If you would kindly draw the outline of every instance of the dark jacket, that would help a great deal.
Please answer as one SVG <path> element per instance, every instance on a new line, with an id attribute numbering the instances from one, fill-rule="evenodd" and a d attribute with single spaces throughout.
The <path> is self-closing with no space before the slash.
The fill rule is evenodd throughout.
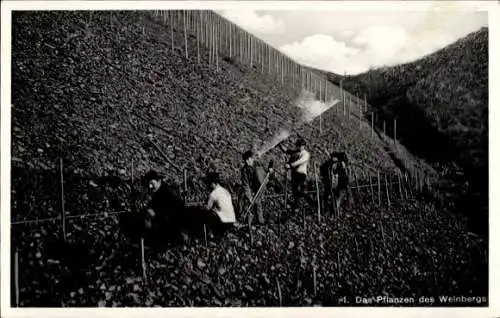
<path id="1" fill-rule="evenodd" d="M 245 164 L 241 169 L 241 176 L 242 186 L 244 191 L 247 198 L 251 199 L 253 195 L 257 192 L 265 178 L 267 171 L 260 163 L 254 162 L 254 166 L 249 166 Z"/>
<path id="2" fill-rule="evenodd" d="M 155 213 L 157 220 L 174 220 L 178 222 L 183 222 L 182 217 L 184 213 L 185 208 L 184 201 L 170 189 L 166 183 L 163 181 L 160 187 L 152 196 L 152 198 L 148 207 L 152 209 Z"/>
<path id="3" fill-rule="evenodd" d="M 346 189 L 349 183 L 349 179 L 345 163 L 343 162 L 339 162 L 335 165 L 331 159 L 321 165 L 320 170 L 320 174 L 327 191 L 333 188 Z M 335 175 L 338 177 L 337 185 L 333 184 Z"/>

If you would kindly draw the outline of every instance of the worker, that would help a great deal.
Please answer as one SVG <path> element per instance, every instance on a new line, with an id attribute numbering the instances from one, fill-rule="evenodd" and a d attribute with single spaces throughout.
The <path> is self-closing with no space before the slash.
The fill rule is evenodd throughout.
<path id="1" fill-rule="evenodd" d="M 151 170 L 141 179 L 144 186 L 148 187 L 152 194 L 151 200 L 146 207 L 143 215 L 145 231 L 153 234 L 156 238 L 167 239 L 176 239 L 181 238 L 185 240 L 186 233 L 185 231 L 187 222 L 184 211 L 185 209 L 184 201 L 168 186 L 163 177 L 158 172 Z"/>
<path id="2" fill-rule="evenodd" d="M 291 180 L 293 201 L 292 208 L 293 212 L 298 212 L 299 206 L 301 200 L 304 195 L 305 187 L 307 179 L 307 169 L 310 158 L 310 153 L 305 149 L 306 143 L 301 137 L 295 142 L 296 149 L 292 150 L 287 150 L 281 143 L 280 149 L 284 152 L 290 155 L 290 159 L 286 165 L 285 164 L 285 169 L 291 169 Z"/>
<path id="3" fill-rule="evenodd" d="M 241 179 L 243 190 L 243 195 L 239 205 L 240 212 L 244 212 L 244 207 L 249 205 L 264 181 L 267 172 L 265 168 L 255 159 L 255 155 L 253 151 L 249 150 L 243 154 L 243 166 L 241 169 Z M 263 210 L 260 197 L 254 202 L 253 211 L 257 214 L 258 222 L 263 225 L 265 222 L 263 214 Z M 252 212 L 248 217 L 253 218 Z"/>
<path id="4" fill-rule="evenodd" d="M 343 202 L 348 191 L 349 179 L 347 171 L 347 157 L 345 153 L 341 152 L 331 152 L 327 161 L 320 166 L 320 174 L 324 185 L 323 202 L 323 206 L 325 211 L 331 210 L 328 208 L 332 206 L 332 213 L 338 214 L 340 210 L 340 207 Z"/>
<path id="5" fill-rule="evenodd" d="M 205 208 L 207 213 L 204 217 L 206 223 L 216 237 L 220 238 L 229 230 L 234 227 L 236 221 L 234 209 L 231 195 L 228 190 L 220 185 L 220 178 L 218 172 L 209 172 L 205 178 L 205 182 L 211 191 Z"/>

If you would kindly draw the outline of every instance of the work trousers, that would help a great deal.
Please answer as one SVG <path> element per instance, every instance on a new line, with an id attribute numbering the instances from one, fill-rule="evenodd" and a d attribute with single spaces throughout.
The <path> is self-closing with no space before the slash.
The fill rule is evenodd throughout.
<path id="1" fill-rule="evenodd" d="M 249 217 L 253 219 L 254 215 L 256 213 L 259 223 L 263 224 L 265 222 L 263 213 L 262 200 L 262 195 L 254 204 L 250 213 L 248 217 Z M 247 195 L 246 196 L 244 192 L 240 195 L 239 206 L 240 216 L 244 213 L 249 206 L 251 202 L 251 198 L 248 198 Z M 255 191 L 251 193 L 254 197 L 257 191 Z"/>
<path id="2" fill-rule="evenodd" d="M 323 197 L 323 209 L 326 213 L 330 212 L 335 215 L 338 215 L 340 212 L 340 208 L 345 200 L 347 195 L 348 190 L 345 188 L 340 188 L 330 189 L 326 188 Z"/>
<path id="3" fill-rule="evenodd" d="M 305 189 L 306 183 L 306 176 L 305 174 L 292 171 L 291 176 L 292 195 L 293 197 L 294 203 L 293 201 L 292 209 L 298 209 L 299 207 L 300 202 L 304 196 Z"/>

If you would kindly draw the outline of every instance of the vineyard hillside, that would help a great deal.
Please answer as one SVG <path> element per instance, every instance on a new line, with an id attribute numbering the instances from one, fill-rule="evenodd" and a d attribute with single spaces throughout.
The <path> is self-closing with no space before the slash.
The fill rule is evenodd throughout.
<path id="1" fill-rule="evenodd" d="M 349 305 L 355 305 L 354 296 L 399 295 L 416 299 L 446 295 L 480 299 L 470 306 L 487 306 L 488 289 L 488 242 L 468 232 L 462 219 L 448 212 L 444 202 L 429 200 L 435 189 L 427 183 L 435 174 L 431 167 L 413 155 L 398 142 L 372 129 L 369 115 L 375 109 L 355 94 L 344 93 L 319 73 L 307 70 L 255 37 L 210 11 L 57 11 L 19 12 L 12 13 L 12 146 L 11 199 L 11 306 L 53 307 L 228 306 L 345 306 L 337 300 L 345 294 Z M 196 208 L 209 195 L 199 179 L 210 169 L 218 169 L 237 204 L 239 176 L 242 152 L 250 148 L 263 152 L 262 162 L 275 161 L 276 171 L 262 197 L 265 225 L 247 224 L 233 229 L 220 241 L 201 229 L 190 232 L 186 241 L 173 240 L 171 231 L 162 231 L 160 237 L 141 236 L 142 215 L 143 201 L 138 197 L 139 177 L 150 168 L 159 170 L 189 204 L 182 212 L 207 213 Z M 317 166 L 331 150 L 348 152 L 352 190 L 337 214 L 320 208 L 321 183 L 314 179 Z M 312 155 L 307 192 L 298 212 L 286 207 L 291 182 L 284 180 L 284 157 L 271 146 L 289 134 L 288 145 L 301 135 Z M 435 306 L 464 305 L 435 302 Z M 235 209 L 240 222 L 241 209 Z"/>
<path id="2" fill-rule="evenodd" d="M 342 83 L 343 87 L 354 94 L 366 94 L 368 100 L 377 113 L 376 127 L 381 131 L 384 119 L 387 123 L 387 134 L 392 136 L 392 118 L 398 118 L 398 140 L 413 153 L 431 163 L 442 176 L 443 186 L 455 199 L 459 200 L 457 205 L 474 218 L 480 218 L 485 231 L 487 226 L 488 184 L 488 29 L 484 27 L 434 53 L 410 63 L 371 70 L 360 75 L 343 77 L 337 74 L 322 72 L 333 83 L 338 84 Z"/>
<path id="3" fill-rule="evenodd" d="M 398 132 L 402 142 L 418 154 L 435 161 L 447 161 L 455 159 L 458 163 L 467 168 L 479 168 L 487 164 L 488 150 L 488 29 L 483 28 L 472 33 L 452 44 L 432 54 L 413 62 L 392 67 L 377 69 L 355 76 L 344 77 L 334 74 L 327 75 L 332 82 L 339 83 L 341 78 L 346 89 L 355 93 L 366 94 L 369 102 L 381 110 L 384 115 L 401 118 L 404 123 Z M 440 142 L 435 142 L 431 145 L 424 141 L 427 137 L 438 137 Z"/>
<path id="4" fill-rule="evenodd" d="M 110 176 L 130 179 L 132 166 L 136 177 L 151 168 L 160 169 L 175 183 L 182 183 L 182 169 L 187 168 L 191 188 L 198 186 L 197 180 L 208 167 L 218 167 L 227 183 L 237 182 L 241 153 L 250 148 L 257 149 L 285 130 L 305 138 L 316 161 L 326 159 L 325 152 L 332 150 L 346 150 L 354 163 L 385 171 L 396 171 L 398 167 L 393 159 L 395 152 L 410 167 L 426 167 L 423 163 L 415 161 L 405 150 L 371 132 L 369 121 L 360 121 L 359 107 L 364 102 L 353 99 L 350 112 L 346 114 L 339 103 L 321 117 L 322 132 L 318 118 L 303 124 L 303 111 L 296 105 L 302 100 L 301 87 L 281 84 L 280 76 L 268 70 L 267 60 L 265 70 L 254 61 L 252 67 L 245 59 L 245 48 L 229 57 L 221 50 L 216 55 L 197 40 L 207 27 L 185 33 L 182 15 L 164 16 L 150 12 L 36 12 L 16 12 L 13 19 L 12 148 L 13 164 L 40 170 L 54 170 L 59 164 L 58 157 L 62 156 L 67 170 L 74 175 L 95 177 Z M 283 162 L 279 152 L 271 151 L 262 159 Z M 205 13 L 207 19 L 224 19 Z M 152 137 L 159 149 L 149 142 Z M 170 158 L 165 160 L 160 151 Z"/>

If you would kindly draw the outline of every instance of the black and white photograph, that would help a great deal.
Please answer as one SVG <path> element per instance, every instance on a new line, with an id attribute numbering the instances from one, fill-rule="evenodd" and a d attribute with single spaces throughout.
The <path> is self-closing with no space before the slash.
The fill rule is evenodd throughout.
<path id="1" fill-rule="evenodd" d="M 6 1 L 2 2 L 2 301 L 7 317 L 24 308 L 76 308 L 183 308 L 187 307 L 278 308 L 342 307 L 484 309 L 484 316 L 492 317 L 493 293 L 493 235 L 489 158 L 490 100 L 492 13 L 499 5 L 489 2 L 441 1 L 379 4 L 374 1 L 181 2 L 115 1 L 42 2 Z"/>

